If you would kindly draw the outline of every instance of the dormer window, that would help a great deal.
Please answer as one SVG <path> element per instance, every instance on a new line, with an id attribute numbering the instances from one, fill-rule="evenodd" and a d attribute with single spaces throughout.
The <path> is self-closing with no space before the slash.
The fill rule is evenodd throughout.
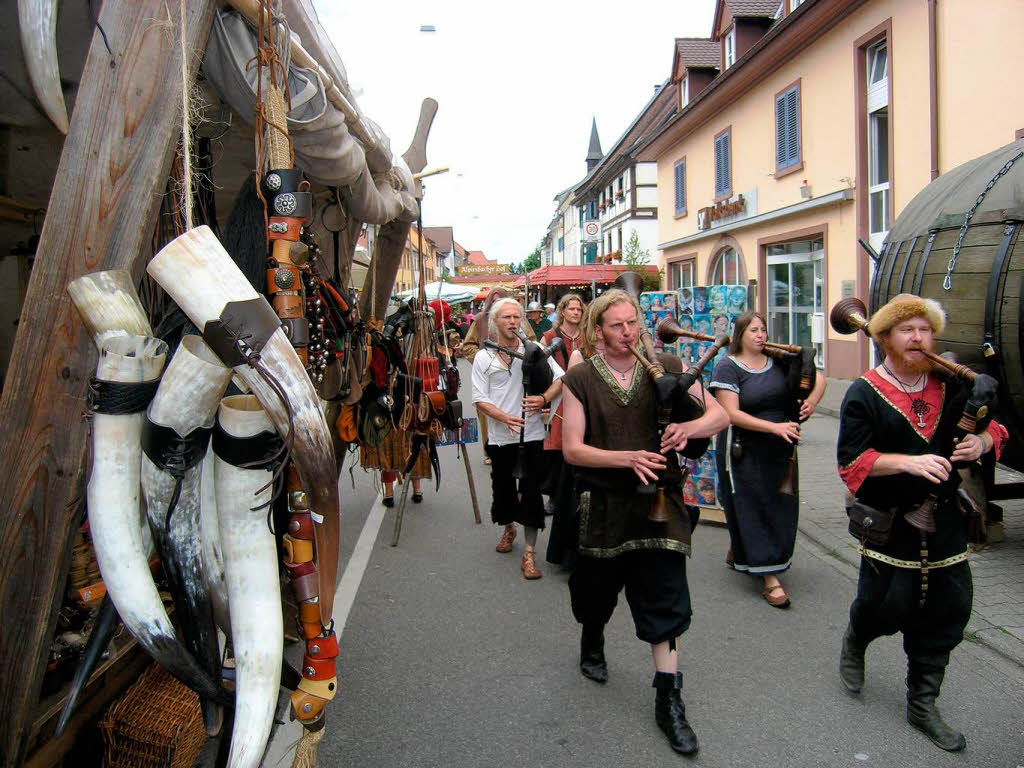
<path id="1" fill-rule="evenodd" d="M 735 24 L 728 32 L 724 39 L 724 68 L 727 69 L 735 63 L 736 55 L 736 45 Z"/>
<path id="2" fill-rule="evenodd" d="M 687 74 L 680 80 L 680 107 L 684 108 L 688 105 L 689 99 L 689 75 Z"/>

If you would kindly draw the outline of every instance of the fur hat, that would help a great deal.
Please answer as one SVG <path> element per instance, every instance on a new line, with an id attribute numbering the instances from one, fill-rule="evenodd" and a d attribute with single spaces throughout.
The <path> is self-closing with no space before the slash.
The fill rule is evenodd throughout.
<path id="1" fill-rule="evenodd" d="M 943 332 L 945 325 L 945 313 L 937 301 L 920 297 L 909 293 L 903 293 L 894 297 L 886 304 L 874 313 L 869 322 L 868 329 L 873 339 L 880 343 L 880 336 L 891 329 L 895 325 L 909 319 L 920 317 L 927 320 L 936 336 Z"/>

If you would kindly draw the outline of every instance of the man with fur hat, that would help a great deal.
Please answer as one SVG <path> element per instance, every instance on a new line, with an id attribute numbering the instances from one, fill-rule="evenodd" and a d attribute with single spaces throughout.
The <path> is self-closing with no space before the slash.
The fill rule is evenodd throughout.
<path id="1" fill-rule="evenodd" d="M 968 383 L 943 375 L 921 351 L 934 349 L 934 338 L 943 332 L 946 318 L 938 302 L 901 293 L 874 314 L 867 328 L 886 356 L 883 362 L 851 384 L 843 403 L 837 451 L 840 475 L 854 497 L 849 510 L 852 521 L 863 520 L 860 573 L 856 598 L 850 608 L 850 622 L 843 638 L 839 669 L 843 685 L 856 695 L 864 684 L 865 649 L 876 638 L 901 632 L 908 661 L 907 720 L 945 751 L 960 751 L 967 745 L 964 736 L 944 722 L 935 706 L 951 651 L 960 643 L 972 609 L 972 580 L 967 558 L 967 523 L 973 511 L 958 492 L 960 479 L 954 464 L 972 462 L 991 450 L 998 456 L 1009 435 L 1005 429 L 993 420 L 984 430 L 955 442 L 954 431 L 972 389 Z M 920 530 L 903 517 L 934 494 L 934 532 Z M 887 535 L 877 521 L 887 521 L 889 514 L 893 517 Z M 875 530 L 869 539 L 863 528 Z"/>

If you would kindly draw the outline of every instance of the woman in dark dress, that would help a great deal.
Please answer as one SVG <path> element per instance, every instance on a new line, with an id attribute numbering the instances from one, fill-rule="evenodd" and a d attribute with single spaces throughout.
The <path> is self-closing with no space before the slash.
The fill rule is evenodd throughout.
<path id="1" fill-rule="evenodd" d="M 790 606 L 790 600 L 777 575 L 790 568 L 796 538 L 799 502 L 798 491 L 793 495 L 781 494 L 779 489 L 786 474 L 792 443 L 799 438 L 800 425 L 785 418 L 788 393 L 786 364 L 765 355 L 766 323 L 761 313 L 746 312 L 737 319 L 727 356 L 716 365 L 709 387 L 730 416 L 730 426 L 718 435 L 715 452 L 720 486 L 719 493 L 725 512 L 732 546 L 726 562 L 737 570 L 760 576 L 764 583 L 762 597 L 774 607 L 783 608 Z M 811 415 L 824 392 L 825 378 L 818 375 L 814 390 L 801 407 L 800 417 L 803 421 Z"/>

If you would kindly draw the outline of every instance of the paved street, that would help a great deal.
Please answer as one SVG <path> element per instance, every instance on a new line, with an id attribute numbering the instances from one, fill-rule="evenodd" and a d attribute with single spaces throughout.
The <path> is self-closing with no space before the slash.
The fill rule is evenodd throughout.
<path id="1" fill-rule="evenodd" d="M 380 507 L 368 475 L 356 468 L 354 490 L 344 470 L 344 574 L 338 602 L 354 597 L 341 634 L 340 693 L 331 706 L 327 734 L 320 746 L 321 766 L 642 766 L 686 763 L 672 752 L 654 723 L 650 652 L 634 636 L 627 605 L 622 600 L 607 634 L 611 681 L 602 688 L 577 673 L 578 629 L 570 614 L 566 574 L 542 562 L 543 580 L 526 583 L 519 573 L 520 537 L 512 555 L 493 552 L 500 530 L 488 522 L 489 484 L 479 445 L 470 448 L 485 524 L 473 525 L 462 467 L 453 448 L 442 448 L 443 485 L 439 494 L 427 489 L 425 503 L 408 506 L 399 547 L 389 546 L 395 512 Z M 682 645 L 683 696 L 702 747 L 697 763 L 709 766 L 1019 766 L 1024 764 L 1024 669 L 1010 647 L 996 650 L 981 641 L 998 632 L 995 594 L 1006 594 L 1015 612 L 1020 610 L 1018 588 L 997 578 L 999 569 L 1019 568 L 1021 525 L 1007 525 L 1007 543 L 993 547 L 991 560 L 1014 551 L 1017 565 L 976 563 L 978 594 L 974 635 L 955 652 L 939 706 L 949 721 L 965 730 L 969 747 L 962 756 L 940 752 L 904 720 L 904 663 L 899 638 L 884 638 L 869 650 L 867 686 L 860 699 L 843 692 L 835 671 L 839 643 L 856 583 L 841 511 L 842 490 L 833 467 L 835 419 L 822 415 L 808 423 L 802 449 L 802 530 L 794 566 L 784 580 L 795 604 L 788 612 L 772 609 L 758 595 L 758 583 L 723 566 L 728 537 L 723 528 L 701 525 L 695 533 L 695 553 L 688 565 L 695 617 Z M 276 766 L 297 737 L 299 728 L 290 723 L 279 729 L 265 765 Z M 367 567 L 355 592 L 352 572 L 365 557 Z"/>

